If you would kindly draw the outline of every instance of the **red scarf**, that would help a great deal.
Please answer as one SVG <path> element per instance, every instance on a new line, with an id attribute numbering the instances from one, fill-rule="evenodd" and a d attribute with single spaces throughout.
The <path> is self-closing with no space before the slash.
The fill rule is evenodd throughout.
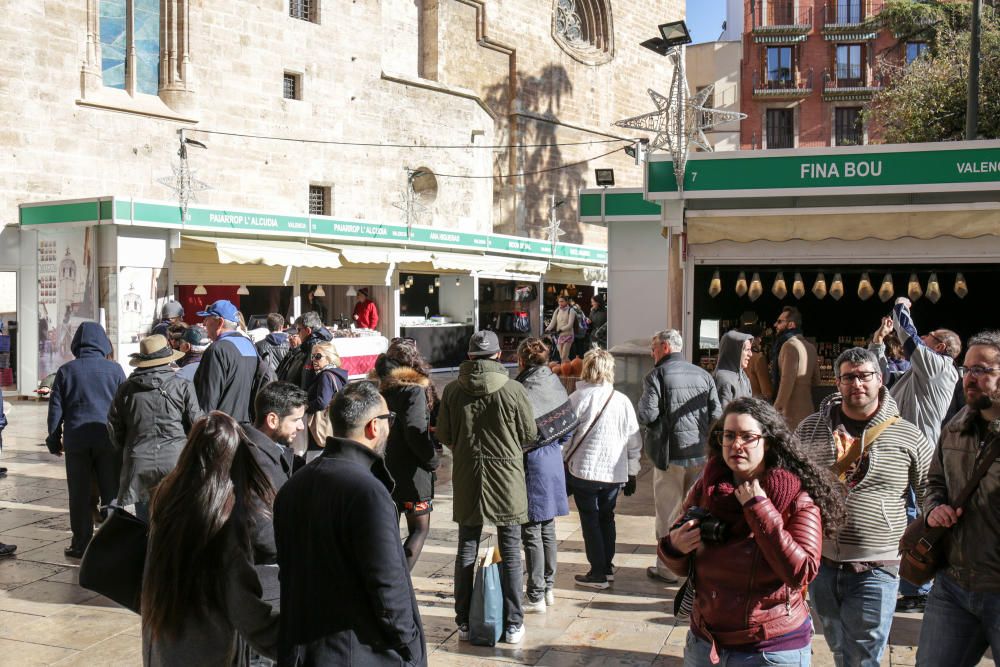
<path id="1" fill-rule="evenodd" d="M 703 475 L 701 497 L 705 508 L 713 515 L 730 525 L 731 535 L 738 538 L 744 538 L 750 535 L 750 528 L 744 517 L 743 508 L 735 494 L 735 484 L 732 471 L 720 457 L 711 457 L 706 465 Z M 792 473 L 782 468 L 773 468 L 767 470 L 760 482 L 768 498 L 780 513 L 785 513 L 802 488 L 800 479 Z"/>

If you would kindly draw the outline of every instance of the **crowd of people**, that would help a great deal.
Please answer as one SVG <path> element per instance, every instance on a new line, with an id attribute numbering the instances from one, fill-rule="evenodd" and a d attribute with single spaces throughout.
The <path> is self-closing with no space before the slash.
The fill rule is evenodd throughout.
<path id="1" fill-rule="evenodd" d="M 650 338 L 653 363 L 636 406 L 614 387 L 615 358 L 597 345 L 584 354 L 581 376 L 572 391 L 549 369 L 550 356 L 571 353 L 574 311 L 562 302 L 549 326 L 556 339 L 529 337 L 520 342 L 514 378 L 500 361 L 500 342 L 494 331 L 476 331 L 457 377 L 437 395 L 429 366 L 412 338 L 394 338 L 365 380 L 349 381 L 318 313 L 306 312 L 286 330 L 280 314 L 267 317 L 268 333 L 254 345 L 234 304 L 218 300 L 199 313 L 203 325 L 185 326 L 178 304 L 167 304 L 161 321 L 128 362 L 135 370 L 126 379 L 100 324 L 82 323 L 72 342 L 75 359 L 58 370 L 50 401 L 48 448 L 66 459 L 72 538 L 65 555 L 79 559 L 93 536 L 96 488 L 102 512 L 130 509 L 150 526 L 141 604 L 144 664 L 427 664 L 426 640 L 410 575 L 430 533 L 437 469 L 446 447 L 452 460 L 453 521 L 458 524 L 454 577 L 455 617 L 459 641 L 472 639 L 475 570 L 487 525 L 495 531 L 502 598 L 502 642 L 518 644 L 526 634 L 526 617 L 554 606 L 558 555 L 555 520 L 569 514 L 569 496 L 575 500 L 589 570 L 574 577 L 577 586 L 603 591 L 615 583 L 617 497 L 636 493 L 642 454 L 651 463 L 656 558 L 645 574 L 662 583 L 681 584 L 674 613 L 691 616 L 684 665 L 810 664 L 814 613 L 838 665 L 878 666 L 887 645 L 894 612 L 927 608 L 917 654 L 917 665 L 975 665 L 989 647 L 1000 654 L 1000 511 L 997 469 L 988 473 L 961 508 L 955 499 L 994 440 L 1000 418 L 1000 332 L 979 333 L 963 345 L 948 328 L 919 335 L 905 297 L 878 325 L 869 348 L 849 348 L 835 361 L 836 390 L 815 407 L 811 391 L 816 375 L 816 348 L 804 337 L 802 317 L 792 306 L 778 314 L 775 345 L 765 355 L 755 331 L 725 333 L 714 375 L 685 360 L 681 333 L 665 329 Z M 910 520 L 946 530 L 947 563 L 929 589 L 900 589 L 900 540 Z M 886 343 L 894 337 L 900 342 L 895 360 Z"/>

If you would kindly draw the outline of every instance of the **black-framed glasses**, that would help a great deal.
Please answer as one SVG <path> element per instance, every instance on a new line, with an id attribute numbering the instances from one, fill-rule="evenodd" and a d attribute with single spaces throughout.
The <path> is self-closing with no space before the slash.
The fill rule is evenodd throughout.
<path id="1" fill-rule="evenodd" d="M 873 371 L 869 371 L 867 372 L 847 373 L 840 376 L 837 380 L 838 383 L 844 385 L 849 385 L 853 384 L 857 381 L 864 383 L 868 382 L 880 373 Z"/>
<path id="2" fill-rule="evenodd" d="M 977 366 L 968 367 L 962 366 L 958 368 L 959 374 L 963 377 L 970 375 L 975 378 L 979 379 L 995 373 L 1000 372 L 1000 368 L 996 368 L 980 366 Z"/>
<path id="3" fill-rule="evenodd" d="M 372 419 L 386 419 L 390 428 L 392 427 L 395 421 L 396 417 L 396 413 L 391 411 L 384 414 L 377 415 Z"/>
<path id="4" fill-rule="evenodd" d="M 325 358 L 323 354 L 317 353 L 318 354 L 313 354 L 311 357 L 312 360 L 320 360 Z"/>
<path id="5" fill-rule="evenodd" d="M 720 431 L 717 435 L 717 439 L 720 445 L 728 449 L 730 449 L 737 445 L 744 449 L 754 449 L 764 436 L 763 434 L 750 432 Z"/>

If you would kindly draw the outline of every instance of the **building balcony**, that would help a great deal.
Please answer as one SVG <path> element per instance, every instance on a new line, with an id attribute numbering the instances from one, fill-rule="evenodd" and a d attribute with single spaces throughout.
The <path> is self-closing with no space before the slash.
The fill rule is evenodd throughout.
<path id="1" fill-rule="evenodd" d="M 752 85 L 752 98 L 756 100 L 791 99 L 807 98 L 813 91 L 813 72 L 811 68 L 806 75 L 796 71 L 789 77 L 770 78 L 766 73 L 754 71 Z"/>
<path id="2" fill-rule="evenodd" d="M 772 36 L 806 35 L 813 29 L 813 7 L 798 8 L 793 0 L 752 0 L 751 6 L 752 18 L 752 32 L 755 37 Z"/>
<path id="3" fill-rule="evenodd" d="M 866 72 L 855 72 L 851 71 L 833 72 L 823 70 L 822 96 L 824 101 L 868 101 L 884 86 L 880 75 L 873 75 Z"/>
<path id="4" fill-rule="evenodd" d="M 876 38 L 880 26 L 879 17 L 883 7 L 883 0 L 830 0 L 824 6 L 822 32 L 827 40 L 839 40 L 862 41 Z"/>

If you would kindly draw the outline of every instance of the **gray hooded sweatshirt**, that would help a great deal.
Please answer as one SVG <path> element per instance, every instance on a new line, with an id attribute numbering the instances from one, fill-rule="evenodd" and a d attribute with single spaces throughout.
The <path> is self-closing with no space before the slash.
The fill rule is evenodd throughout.
<path id="1" fill-rule="evenodd" d="M 714 377 L 722 410 L 734 399 L 752 396 L 750 380 L 742 368 L 740 362 L 744 343 L 754 337 L 750 334 L 744 333 L 735 330 L 726 333 L 720 340 L 719 360 L 714 375 Z"/>

